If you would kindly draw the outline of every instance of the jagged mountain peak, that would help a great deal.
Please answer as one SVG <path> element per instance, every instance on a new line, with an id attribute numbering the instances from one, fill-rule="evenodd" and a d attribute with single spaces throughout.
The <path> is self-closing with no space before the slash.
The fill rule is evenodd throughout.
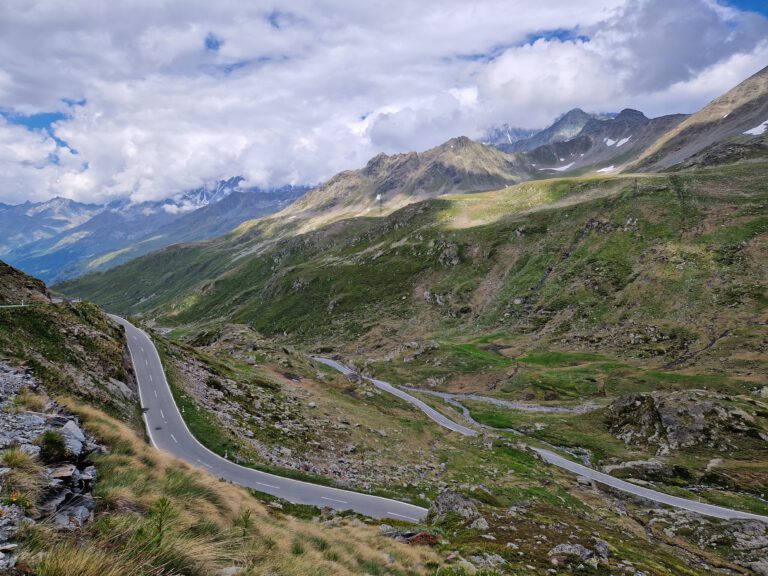
<path id="1" fill-rule="evenodd" d="M 616 121 L 625 122 L 644 123 L 649 121 L 649 118 L 642 112 L 634 109 L 628 108 L 624 108 L 615 118 Z"/>
<path id="2" fill-rule="evenodd" d="M 370 159 L 361 172 L 368 177 L 374 178 L 378 177 L 382 173 L 395 167 L 414 162 L 418 163 L 418 154 L 415 152 L 409 152 L 390 155 L 384 153 L 380 153 Z"/>
<path id="3" fill-rule="evenodd" d="M 377 154 L 361 169 L 340 172 L 307 194 L 282 214 L 290 218 L 300 217 L 306 221 L 312 220 L 312 225 L 366 213 L 373 208 L 391 210 L 417 200 L 455 192 L 473 192 L 497 188 L 520 181 L 528 176 L 524 167 L 518 165 L 518 158 L 464 136 L 458 136 L 423 152 L 410 152 L 391 155 L 383 153 Z"/>
<path id="4" fill-rule="evenodd" d="M 577 107 L 568 111 L 557 118 L 553 124 L 554 125 L 565 122 L 582 118 L 587 118 L 592 116 L 588 114 L 582 109 Z"/>
<path id="5" fill-rule="evenodd" d="M 505 152 L 529 152 L 543 146 L 557 142 L 562 142 L 570 140 L 578 135 L 584 127 L 591 122 L 613 118 L 616 114 L 596 113 L 588 113 L 578 107 L 572 109 L 557 117 L 551 125 L 527 138 L 523 138 L 511 143 L 503 142 L 490 142 L 493 146 Z"/>
<path id="6" fill-rule="evenodd" d="M 98 208 L 98 206 L 93 204 L 86 204 L 67 198 L 60 196 L 56 196 L 48 200 L 36 203 L 26 202 L 20 206 L 27 207 L 26 214 L 31 215 L 40 214 L 44 212 L 55 213 L 64 212 L 68 212 Z"/>
<path id="7" fill-rule="evenodd" d="M 500 125 L 488 127 L 485 131 L 485 133 L 480 142 L 484 144 L 493 146 L 502 145 L 511 145 L 517 142 L 531 137 L 541 130 L 538 128 L 534 129 L 528 128 L 515 127 L 505 123 Z"/>

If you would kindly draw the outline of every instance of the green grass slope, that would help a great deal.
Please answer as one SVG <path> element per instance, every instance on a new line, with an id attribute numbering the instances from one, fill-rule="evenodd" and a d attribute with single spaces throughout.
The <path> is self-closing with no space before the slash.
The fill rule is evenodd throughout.
<path id="1" fill-rule="evenodd" d="M 264 334 L 312 347 L 343 347 L 347 342 L 366 350 L 415 339 L 500 336 L 507 344 L 602 352 L 642 361 L 660 368 L 683 368 L 694 362 L 711 370 L 757 380 L 765 361 L 753 345 L 766 320 L 765 257 L 768 223 L 765 212 L 768 195 L 763 184 L 768 167 L 765 163 L 709 169 L 669 176 L 581 178 L 526 183 L 489 193 L 448 196 L 408 206 L 385 218 L 360 218 L 341 222 L 313 232 L 268 244 L 258 235 L 230 235 L 208 243 L 172 247 L 110 271 L 60 286 L 61 290 L 96 301 L 112 311 L 146 314 L 163 324 L 186 329 L 220 319 L 246 324 Z"/>

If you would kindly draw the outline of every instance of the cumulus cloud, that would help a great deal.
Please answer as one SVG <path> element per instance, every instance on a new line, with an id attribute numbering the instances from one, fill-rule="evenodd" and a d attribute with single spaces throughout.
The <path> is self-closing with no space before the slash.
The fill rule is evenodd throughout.
<path id="1" fill-rule="evenodd" d="M 59 111 L 67 116 L 46 130 L 0 122 L 0 200 L 19 201 L 62 195 L 91 202 L 127 196 L 137 201 L 158 199 L 238 174 L 256 186 L 315 183 L 340 170 L 359 166 L 376 153 L 426 149 L 456 135 L 479 136 L 486 127 L 503 122 L 529 127 L 542 126 L 573 106 L 605 111 L 631 106 L 656 114 L 693 110 L 763 66 L 768 54 L 768 19 L 707 0 L 587 0 L 580 2 L 552 0 L 533 7 L 526 0 L 489 0 L 473 4 L 460 0 L 391 1 L 386 4 L 352 3 L 341 0 L 293 0 L 278 10 L 266 2 L 117 0 L 95 6 L 85 0 L 70 0 L 65 11 L 55 0 L 7 0 L 0 5 L 0 113 L 9 116 Z"/>

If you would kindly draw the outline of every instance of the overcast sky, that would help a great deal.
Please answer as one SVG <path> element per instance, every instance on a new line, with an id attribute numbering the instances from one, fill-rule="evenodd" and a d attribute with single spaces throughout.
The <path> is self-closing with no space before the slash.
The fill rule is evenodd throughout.
<path id="1" fill-rule="evenodd" d="M 386 0 L 298 0 L 276 3 L 235 0 L 66 0 L 2 0 L 0 7 L 0 201 L 10 203 L 64 196 L 87 202 L 128 196 L 136 200 L 158 199 L 238 174 L 259 187 L 316 183 L 343 169 L 358 168 L 377 152 L 421 151 L 460 134 L 478 138 L 487 127 L 504 123 L 524 127 L 543 127 L 572 107 L 604 112 L 636 107 L 650 116 L 694 110 L 768 64 L 768 11 L 765 0 L 740 0 L 727 3 L 713 0 Z"/>

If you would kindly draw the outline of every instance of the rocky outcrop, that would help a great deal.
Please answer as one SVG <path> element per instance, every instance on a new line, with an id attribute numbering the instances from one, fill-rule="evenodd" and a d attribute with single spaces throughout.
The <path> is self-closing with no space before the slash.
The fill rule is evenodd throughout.
<path id="1" fill-rule="evenodd" d="M 646 528 L 652 533 L 657 533 L 668 538 L 684 538 L 702 549 L 718 549 L 723 551 L 729 560 L 748 569 L 761 576 L 768 576 L 768 524 L 755 520 L 734 520 L 726 521 L 703 517 L 689 512 L 672 509 L 655 509 Z"/>
<path id="2" fill-rule="evenodd" d="M 763 427 L 763 419 L 729 402 L 728 397 L 700 390 L 690 390 L 670 393 L 635 393 L 620 397 L 607 408 L 604 421 L 609 431 L 626 444 L 656 447 L 657 455 L 666 454 L 673 450 L 699 446 L 725 451 L 734 448 L 734 437 L 747 436 L 768 440 L 768 435 Z"/>
<path id="3" fill-rule="evenodd" d="M 96 504 L 91 492 L 97 477 L 97 470 L 88 456 L 105 449 L 81 429 L 78 418 L 47 397 L 43 388 L 27 371 L 15 368 L 5 363 L 0 363 L 0 452 L 4 455 L 0 465 L 0 491 L 3 497 L 0 507 L 0 572 L 12 568 L 15 563 L 16 537 L 21 524 L 35 522 L 51 522 L 64 530 L 78 529 L 89 520 Z M 40 484 L 33 502 L 17 494 L 9 479 L 13 472 L 13 466 L 6 461 L 13 452 L 21 452 L 29 456 L 35 468 L 35 481 Z"/>
<path id="4" fill-rule="evenodd" d="M 451 491 L 444 491 L 438 495 L 430 508 L 428 518 L 434 523 L 444 522 L 452 517 L 461 519 L 469 529 L 475 529 L 483 531 L 488 530 L 489 524 L 472 501 L 459 493 Z"/>
<path id="5" fill-rule="evenodd" d="M 50 296 L 44 283 L 39 280 L 20 271 L 10 266 L 4 262 L 0 261 L 0 305 L 14 305 L 33 302 L 50 302 Z"/>
<path id="6" fill-rule="evenodd" d="M 586 565 L 596 569 L 599 563 L 605 564 L 609 555 L 609 544 L 604 540 L 593 536 L 592 541 L 593 549 L 578 543 L 563 543 L 556 546 L 549 551 L 548 556 L 552 565 L 557 566 L 563 566 L 571 563 L 580 564 L 582 567 Z"/>

